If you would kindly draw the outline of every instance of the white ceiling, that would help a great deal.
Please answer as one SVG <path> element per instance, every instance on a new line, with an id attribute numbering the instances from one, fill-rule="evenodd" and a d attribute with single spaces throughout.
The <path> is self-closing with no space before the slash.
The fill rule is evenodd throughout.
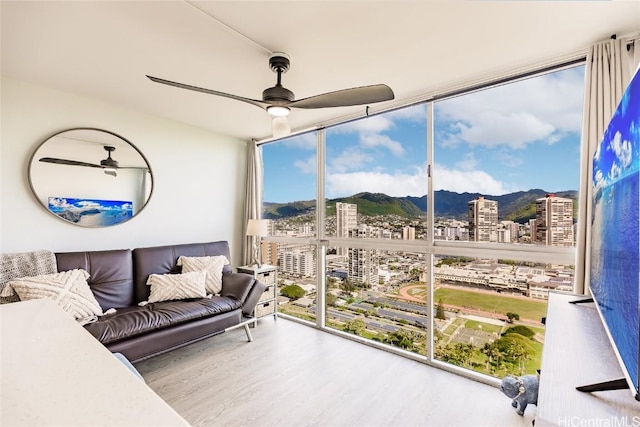
<path id="1" fill-rule="evenodd" d="M 297 99 L 349 87 L 385 83 L 393 89 L 397 100 L 405 100 L 507 71 L 514 71 L 576 55 L 592 43 L 609 38 L 610 34 L 629 35 L 640 32 L 640 0 L 586 1 L 460 1 L 454 0 L 408 1 L 237 1 L 4 1 L 0 2 L 1 24 L 1 74 L 201 127 L 243 139 L 268 137 L 271 133 L 270 115 L 254 106 L 233 100 L 157 84 L 146 79 L 145 74 L 260 100 L 263 89 L 274 85 L 276 76 L 268 67 L 269 51 L 283 51 L 291 56 L 291 68 L 283 77 L 283 85 L 294 92 Z M 294 110 L 288 118 L 294 131 L 321 122 L 364 111 L 363 107 L 346 107 L 320 110 Z"/>

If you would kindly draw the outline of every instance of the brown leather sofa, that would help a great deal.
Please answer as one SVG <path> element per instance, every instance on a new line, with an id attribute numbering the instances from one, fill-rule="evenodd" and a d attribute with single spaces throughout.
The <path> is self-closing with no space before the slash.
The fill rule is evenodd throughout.
<path id="1" fill-rule="evenodd" d="M 266 289 L 265 285 L 248 274 L 232 272 L 231 265 L 226 265 L 223 271 L 222 290 L 219 296 L 173 301 L 150 303 L 144 306 L 137 306 L 140 302 L 148 300 L 150 288 L 146 283 L 150 274 L 180 273 L 181 268 L 175 264 L 180 256 L 198 257 L 224 255 L 231 260 L 227 241 L 212 242 L 116 250 L 61 253 L 55 253 L 59 271 L 82 268 L 90 274 L 89 285 L 103 311 L 114 308 L 117 312 L 99 317 L 97 321 L 88 324 L 84 327 L 111 351 L 121 353 L 133 363 L 167 352 L 244 325 L 249 341 L 251 336 L 248 326 L 253 320 L 251 315 L 261 295 Z"/>

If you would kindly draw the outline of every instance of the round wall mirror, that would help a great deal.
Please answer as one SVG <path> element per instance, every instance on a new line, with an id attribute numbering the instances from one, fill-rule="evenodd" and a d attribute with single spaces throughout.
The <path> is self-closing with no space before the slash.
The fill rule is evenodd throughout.
<path id="1" fill-rule="evenodd" d="M 145 157 L 134 145 L 124 138 L 110 131 L 92 128 L 75 128 L 59 132 L 44 140 L 37 148 L 30 159 L 28 177 L 31 188 L 39 203 L 49 212 L 67 222 L 84 227 L 104 227 L 119 224 L 127 221 L 139 213 L 147 204 L 151 196 L 153 188 L 153 177 L 149 163 Z"/>

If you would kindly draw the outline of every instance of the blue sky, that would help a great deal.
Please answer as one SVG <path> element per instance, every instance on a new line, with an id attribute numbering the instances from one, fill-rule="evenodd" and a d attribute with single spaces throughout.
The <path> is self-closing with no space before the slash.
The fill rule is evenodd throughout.
<path id="1" fill-rule="evenodd" d="M 538 187 L 547 191 L 577 190 L 579 177 L 580 134 L 583 100 L 584 70 L 582 66 L 438 102 L 435 106 L 434 189 L 499 195 Z M 333 127 L 326 130 L 326 196 L 330 198 L 349 196 L 362 191 L 379 192 L 394 196 L 421 196 L 427 193 L 426 174 L 426 106 L 419 105 Z M 316 185 L 315 134 L 306 134 L 262 146 L 265 169 L 265 202 L 285 202 L 314 199 Z"/>

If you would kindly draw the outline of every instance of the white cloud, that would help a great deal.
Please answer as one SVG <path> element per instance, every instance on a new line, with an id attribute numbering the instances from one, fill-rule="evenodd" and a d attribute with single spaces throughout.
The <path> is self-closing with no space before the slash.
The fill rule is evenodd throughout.
<path id="1" fill-rule="evenodd" d="M 611 165 L 611 169 L 609 173 L 609 177 L 610 181 L 616 181 L 622 174 L 622 168 L 619 163 L 615 162 Z"/>
<path id="2" fill-rule="evenodd" d="M 548 123 L 543 122 L 537 117 L 525 112 L 508 113 L 504 114 L 494 111 L 484 111 L 479 113 L 467 122 L 459 121 L 453 124 L 453 132 L 448 139 L 441 141 L 443 146 L 456 145 L 463 142 L 470 144 L 493 148 L 502 145 L 506 145 L 516 149 L 524 148 L 526 144 L 538 140 L 553 138 L 554 127 Z"/>
<path id="3" fill-rule="evenodd" d="M 49 204 L 54 207 L 65 208 L 73 207 L 73 205 L 69 204 L 66 199 L 57 198 L 53 198 L 49 200 Z"/>
<path id="4" fill-rule="evenodd" d="M 465 154 L 464 159 L 459 161 L 455 163 L 456 168 L 469 171 L 469 170 L 473 170 L 477 167 L 477 163 L 478 163 L 473 153 L 469 152 Z"/>
<path id="5" fill-rule="evenodd" d="M 597 170 L 594 177 L 594 185 L 596 189 L 600 188 L 605 186 L 606 182 L 605 178 L 601 170 Z"/>
<path id="6" fill-rule="evenodd" d="M 488 195 L 501 195 L 520 190 L 507 185 L 494 178 L 486 172 L 479 170 L 462 170 L 450 169 L 442 165 L 436 164 L 434 167 L 434 190 L 446 190 L 461 193 L 465 192 L 476 193 L 480 193 Z"/>
<path id="7" fill-rule="evenodd" d="M 367 154 L 356 147 L 348 147 L 338 157 L 333 157 L 329 160 L 328 169 L 328 173 L 343 173 L 352 170 L 358 169 L 374 159 L 371 155 Z"/>
<path id="8" fill-rule="evenodd" d="M 612 139 L 608 148 L 612 150 L 615 154 L 617 158 L 620 162 L 623 168 L 628 168 L 632 161 L 632 149 L 631 142 L 626 140 L 623 141 L 620 132 L 616 132 L 613 139 Z"/>
<path id="9" fill-rule="evenodd" d="M 327 187 L 327 197 L 332 198 L 348 196 L 362 192 L 378 192 L 397 197 L 412 196 L 419 197 L 427 194 L 427 180 L 426 167 L 420 167 L 408 172 L 397 172 L 393 174 L 372 171 L 334 174 L 330 174 L 326 177 Z M 501 195 L 523 189 L 509 186 L 496 179 L 486 172 L 479 170 L 464 170 L 450 169 L 441 165 L 435 165 L 434 190 L 446 190 L 460 193 L 467 192 L 475 192 L 490 195 Z"/>
<path id="10" fill-rule="evenodd" d="M 87 209 L 91 208 L 95 208 L 96 209 L 100 208 L 100 204 L 95 202 L 89 201 L 82 201 L 78 202 L 78 204 L 79 206 Z"/>
<path id="11" fill-rule="evenodd" d="M 331 198 L 349 196 L 357 193 L 364 192 L 383 193 L 394 197 L 414 196 L 419 197 L 424 195 L 427 191 L 426 168 L 415 168 L 412 173 L 397 172 L 393 174 L 371 171 L 365 171 L 349 173 L 331 174 L 326 177 L 327 189 L 327 197 Z"/>
<path id="12" fill-rule="evenodd" d="M 455 124 L 451 129 L 455 135 L 439 142 L 446 144 L 455 144 L 463 142 L 473 145 L 492 146 L 505 145 L 514 148 L 522 148 L 529 143 L 541 140 L 551 144 L 556 142 L 568 132 L 580 133 L 583 96 L 583 67 L 513 83 L 436 103 L 436 122 L 446 121 Z"/>
<path id="13" fill-rule="evenodd" d="M 404 149 L 401 143 L 392 139 L 386 135 L 381 134 L 369 133 L 360 134 L 360 144 L 362 147 L 369 148 L 383 147 L 388 149 L 394 156 L 401 157 L 404 153 Z"/>
<path id="14" fill-rule="evenodd" d="M 306 174 L 316 174 L 316 155 L 310 157 L 305 160 L 298 160 L 294 161 L 294 167 L 298 169 L 301 173 Z"/>

